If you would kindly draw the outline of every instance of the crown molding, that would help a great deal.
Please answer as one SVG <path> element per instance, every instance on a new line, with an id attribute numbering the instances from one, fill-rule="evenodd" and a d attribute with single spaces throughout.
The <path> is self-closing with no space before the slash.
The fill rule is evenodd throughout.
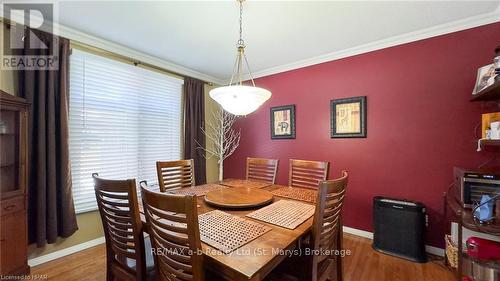
<path id="1" fill-rule="evenodd" d="M 202 73 L 197 71 L 171 62 L 151 55 L 146 54 L 128 47 L 84 33 L 74 29 L 59 25 L 58 28 L 58 35 L 73 40 L 95 47 L 103 49 L 107 51 L 115 53 L 146 63 L 171 71 L 178 73 L 182 75 L 191 77 L 216 84 L 220 84 L 224 82 L 224 80 Z"/>
<path id="2" fill-rule="evenodd" d="M 448 23 L 404 34 L 338 51 L 261 70 L 253 72 L 253 78 L 259 78 L 297 69 L 357 55 L 417 41 L 464 30 L 497 22 L 500 22 L 500 4 L 494 11 Z M 54 24 L 54 34 L 114 53 L 132 58 L 164 69 L 219 85 L 229 84 L 229 80 L 214 77 L 200 72 L 142 52 L 133 49 L 77 30 L 60 24 Z M 244 80 L 249 80 L 251 76 L 247 74 L 243 76 Z M 0 5 L 0 14 L 3 11 Z"/>
<path id="3" fill-rule="evenodd" d="M 53 34 L 82 43 L 114 53 L 145 63 L 150 64 L 181 75 L 196 78 L 207 82 L 211 82 L 219 85 L 224 84 L 225 80 L 214 77 L 186 67 L 174 63 L 136 50 L 93 35 L 88 34 L 72 28 L 56 23 L 50 22 L 49 26 L 53 27 Z M 23 22 L 23 20 L 15 16 L 11 19 L 6 19 L 15 22 Z M 0 15 L 3 15 L 3 8 L 0 4 Z"/>
<path id="4" fill-rule="evenodd" d="M 482 14 L 467 18 L 408 33 L 369 43 L 346 49 L 306 59 L 253 72 L 253 78 L 259 78 L 297 69 L 353 56 L 378 50 L 430 38 L 472 28 L 497 22 L 500 22 L 500 4 L 496 10 L 488 13 Z M 246 73 L 243 80 L 249 80 L 250 76 Z"/>

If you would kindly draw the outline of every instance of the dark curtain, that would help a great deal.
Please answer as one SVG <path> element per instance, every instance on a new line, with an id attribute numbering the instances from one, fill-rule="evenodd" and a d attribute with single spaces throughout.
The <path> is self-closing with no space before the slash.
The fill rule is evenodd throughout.
<path id="1" fill-rule="evenodd" d="M 48 49 L 38 49 L 26 40 L 22 55 L 41 56 L 50 55 L 50 49 L 55 46 L 55 54 L 57 58 L 58 70 L 27 70 L 19 71 L 19 92 L 31 105 L 29 116 L 29 152 L 28 229 L 30 243 L 36 243 L 39 248 L 47 243 L 55 243 L 58 237 L 68 237 L 78 230 L 72 195 L 72 186 L 69 155 L 69 59 L 70 51 L 69 40 L 35 30 L 30 30 L 42 41 L 34 44 L 46 44 Z"/>
<path id="2" fill-rule="evenodd" d="M 205 136 L 202 131 L 205 119 L 204 92 L 204 82 L 193 78 L 185 78 L 184 83 L 185 108 L 184 109 L 185 115 L 184 156 L 185 159 L 194 159 L 195 171 L 195 180 L 197 185 L 206 183 L 206 161 L 203 150 L 199 148 L 200 146 L 205 148 Z"/>

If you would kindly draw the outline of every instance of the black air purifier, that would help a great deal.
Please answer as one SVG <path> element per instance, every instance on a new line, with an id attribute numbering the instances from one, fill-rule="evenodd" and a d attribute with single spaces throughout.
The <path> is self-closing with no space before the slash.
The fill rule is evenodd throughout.
<path id="1" fill-rule="evenodd" d="M 425 206 L 421 203 L 390 198 L 378 197 L 374 197 L 373 202 L 373 211 L 374 231 L 373 248 L 380 252 L 420 263 L 426 262 L 427 258 L 425 250 L 424 235 L 426 224 L 426 215 Z"/>

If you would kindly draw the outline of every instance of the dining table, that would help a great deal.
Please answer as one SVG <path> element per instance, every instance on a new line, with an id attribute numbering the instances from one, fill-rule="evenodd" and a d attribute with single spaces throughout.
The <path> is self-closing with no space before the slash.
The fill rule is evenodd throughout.
<path id="1" fill-rule="evenodd" d="M 262 280 L 278 265 L 298 248 L 301 238 L 307 236 L 310 232 L 313 220 L 313 216 L 310 217 L 294 229 L 290 229 L 247 217 L 246 215 L 264 206 L 260 206 L 253 208 L 222 208 L 209 204 L 205 200 L 205 195 L 198 195 L 197 199 L 198 215 L 217 210 L 262 224 L 270 228 L 267 232 L 235 250 L 226 254 L 207 244 L 202 242 L 202 248 L 204 259 L 204 268 L 228 280 Z M 244 180 L 238 180 L 230 179 L 215 183 L 230 188 L 235 186 L 231 184 L 237 182 L 240 187 L 245 185 L 257 189 L 271 192 L 284 187 L 283 185 L 265 184 Z M 146 226 L 145 216 L 142 206 L 140 206 L 141 218 L 142 223 Z M 290 200 L 294 200 L 273 195 L 273 201 L 276 202 L 283 199 Z M 151 189 L 159 189 L 156 187 L 151 187 Z M 251 191 L 248 196 L 252 196 Z M 147 231 L 147 227 L 143 228 Z"/>

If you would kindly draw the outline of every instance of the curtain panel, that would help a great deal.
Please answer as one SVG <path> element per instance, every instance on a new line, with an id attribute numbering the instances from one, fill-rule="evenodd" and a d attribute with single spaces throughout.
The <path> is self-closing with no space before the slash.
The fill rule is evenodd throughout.
<path id="1" fill-rule="evenodd" d="M 70 44 L 69 40 L 47 33 L 32 29 L 31 30 L 40 40 L 39 44 L 45 44 L 48 48 L 44 49 L 26 45 L 29 40 L 25 40 L 25 47 L 22 51 L 22 55 L 39 56 L 48 55 L 48 50 L 55 46 L 58 70 L 27 70 L 19 71 L 19 92 L 31 105 L 29 116 L 29 169 L 28 202 L 28 233 L 30 243 L 36 243 L 39 248 L 47 243 L 55 243 L 58 237 L 68 238 L 78 229 L 73 201 L 69 154 L 69 128 L 68 124 L 69 108 L 69 66 Z"/>
<path id="2" fill-rule="evenodd" d="M 206 148 L 205 136 L 202 130 L 204 128 L 205 116 L 204 86 L 204 82 L 193 78 L 187 77 L 184 81 L 184 95 L 185 101 L 184 114 L 185 118 L 184 122 L 185 126 L 184 139 L 184 159 L 194 159 L 195 173 L 195 181 L 197 185 L 206 183 L 206 161 L 204 153 L 204 150 L 199 148 L 201 147 Z"/>

